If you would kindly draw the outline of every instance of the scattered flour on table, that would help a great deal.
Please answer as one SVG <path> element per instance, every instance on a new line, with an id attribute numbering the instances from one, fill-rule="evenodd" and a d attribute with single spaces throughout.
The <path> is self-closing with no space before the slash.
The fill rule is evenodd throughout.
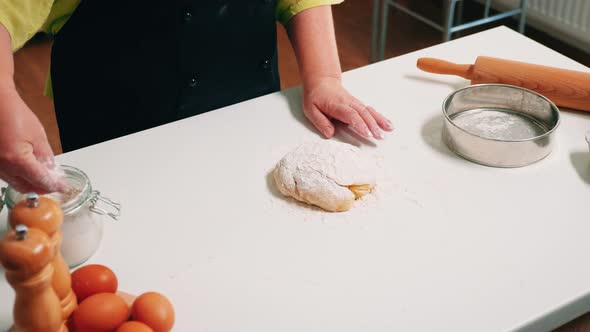
<path id="1" fill-rule="evenodd" d="M 276 165 L 270 165 L 267 172 L 268 176 L 268 186 L 273 196 L 268 201 L 269 209 L 273 211 L 279 210 L 287 215 L 300 217 L 305 222 L 357 221 L 369 216 L 375 210 L 391 205 L 398 205 L 400 201 L 412 204 L 420 208 L 424 207 L 417 195 L 402 184 L 396 176 L 391 164 L 386 163 L 385 157 L 376 150 L 372 154 L 376 162 L 375 186 L 372 192 L 355 201 L 352 209 L 344 212 L 332 212 L 326 211 L 318 207 L 307 204 L 281 194 L 277 188 L 272 175 Z M 290 150 L 289 147 L 279 147 L 272 150 L 273 155 L 282 156 Z"/>

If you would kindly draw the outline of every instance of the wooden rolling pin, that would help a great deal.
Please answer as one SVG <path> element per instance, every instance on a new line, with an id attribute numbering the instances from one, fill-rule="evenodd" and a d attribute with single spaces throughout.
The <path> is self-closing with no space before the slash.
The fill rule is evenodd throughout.
<path id="1" fill-rule="evenodd" d="M 456 75 L 471 80 L 471 84 L 494 83 L 508 84 L 523 87 L 538 92 L 559 106 L 584 111 L 590 111 L 590 73 L 570 70 L 502 59 L 483 56 L 479 56 L 474 64 L 457 64 L 435 58 L 419 58 L 416 66 L 423 71 L 437 74 Z"/>

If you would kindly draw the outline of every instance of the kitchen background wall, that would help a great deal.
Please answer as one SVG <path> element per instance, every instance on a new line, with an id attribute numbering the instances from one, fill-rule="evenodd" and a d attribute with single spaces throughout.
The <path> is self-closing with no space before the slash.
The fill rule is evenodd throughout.
<path id="1" fill-rule="evenodd" d="M 586 0 L 529 0 L 527 19 L 528 23 L 533 27 L 550 34 L 552 36 L 586 51 L 590 53 L 590 1 Z M 508 8 L 514 5 L 515 0 L 495 0 L 494 5 L 500 10 Z"/>

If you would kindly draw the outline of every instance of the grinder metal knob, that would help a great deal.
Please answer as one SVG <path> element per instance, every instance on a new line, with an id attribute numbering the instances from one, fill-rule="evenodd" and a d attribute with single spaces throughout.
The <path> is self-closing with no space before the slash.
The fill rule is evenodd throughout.
<path id="1" fill-rule="evenodd" d="M 29 193 L 26 195 L 27 205 L 29 207 L 38 207 L 39 203 L 39 195 L 36 193 Z"/>
<path id="2" fill-rule="evenodd" d="M 28 228 L 26 225 L 20 224 L 15 227 L 16 239 L 21 241 L 26 239 L 28 234 Z"/>

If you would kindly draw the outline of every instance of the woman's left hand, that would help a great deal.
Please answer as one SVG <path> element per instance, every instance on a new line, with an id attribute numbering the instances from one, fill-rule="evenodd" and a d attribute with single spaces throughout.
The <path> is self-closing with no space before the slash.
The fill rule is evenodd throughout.
<path id="1" fill-rule="evenodd" d="M 306 116 L 319 131 L 327 138 L 333 137 L 335 132 L 335 127 L 331 120 L 338 120 L 349 125 L 350 128 L 362 137 L 367 138 L 373 137 L 377 139 L 382 139 L 383 135 L 382 130 L 387 131 L 392 131 L 393 127 L 390 121 L 370 106 L 365 105 L 349 93 L 342 85 L 339 79 L 331 77 L 322 77 L 304 86 L 304 96 L 303 109 Z"/>

